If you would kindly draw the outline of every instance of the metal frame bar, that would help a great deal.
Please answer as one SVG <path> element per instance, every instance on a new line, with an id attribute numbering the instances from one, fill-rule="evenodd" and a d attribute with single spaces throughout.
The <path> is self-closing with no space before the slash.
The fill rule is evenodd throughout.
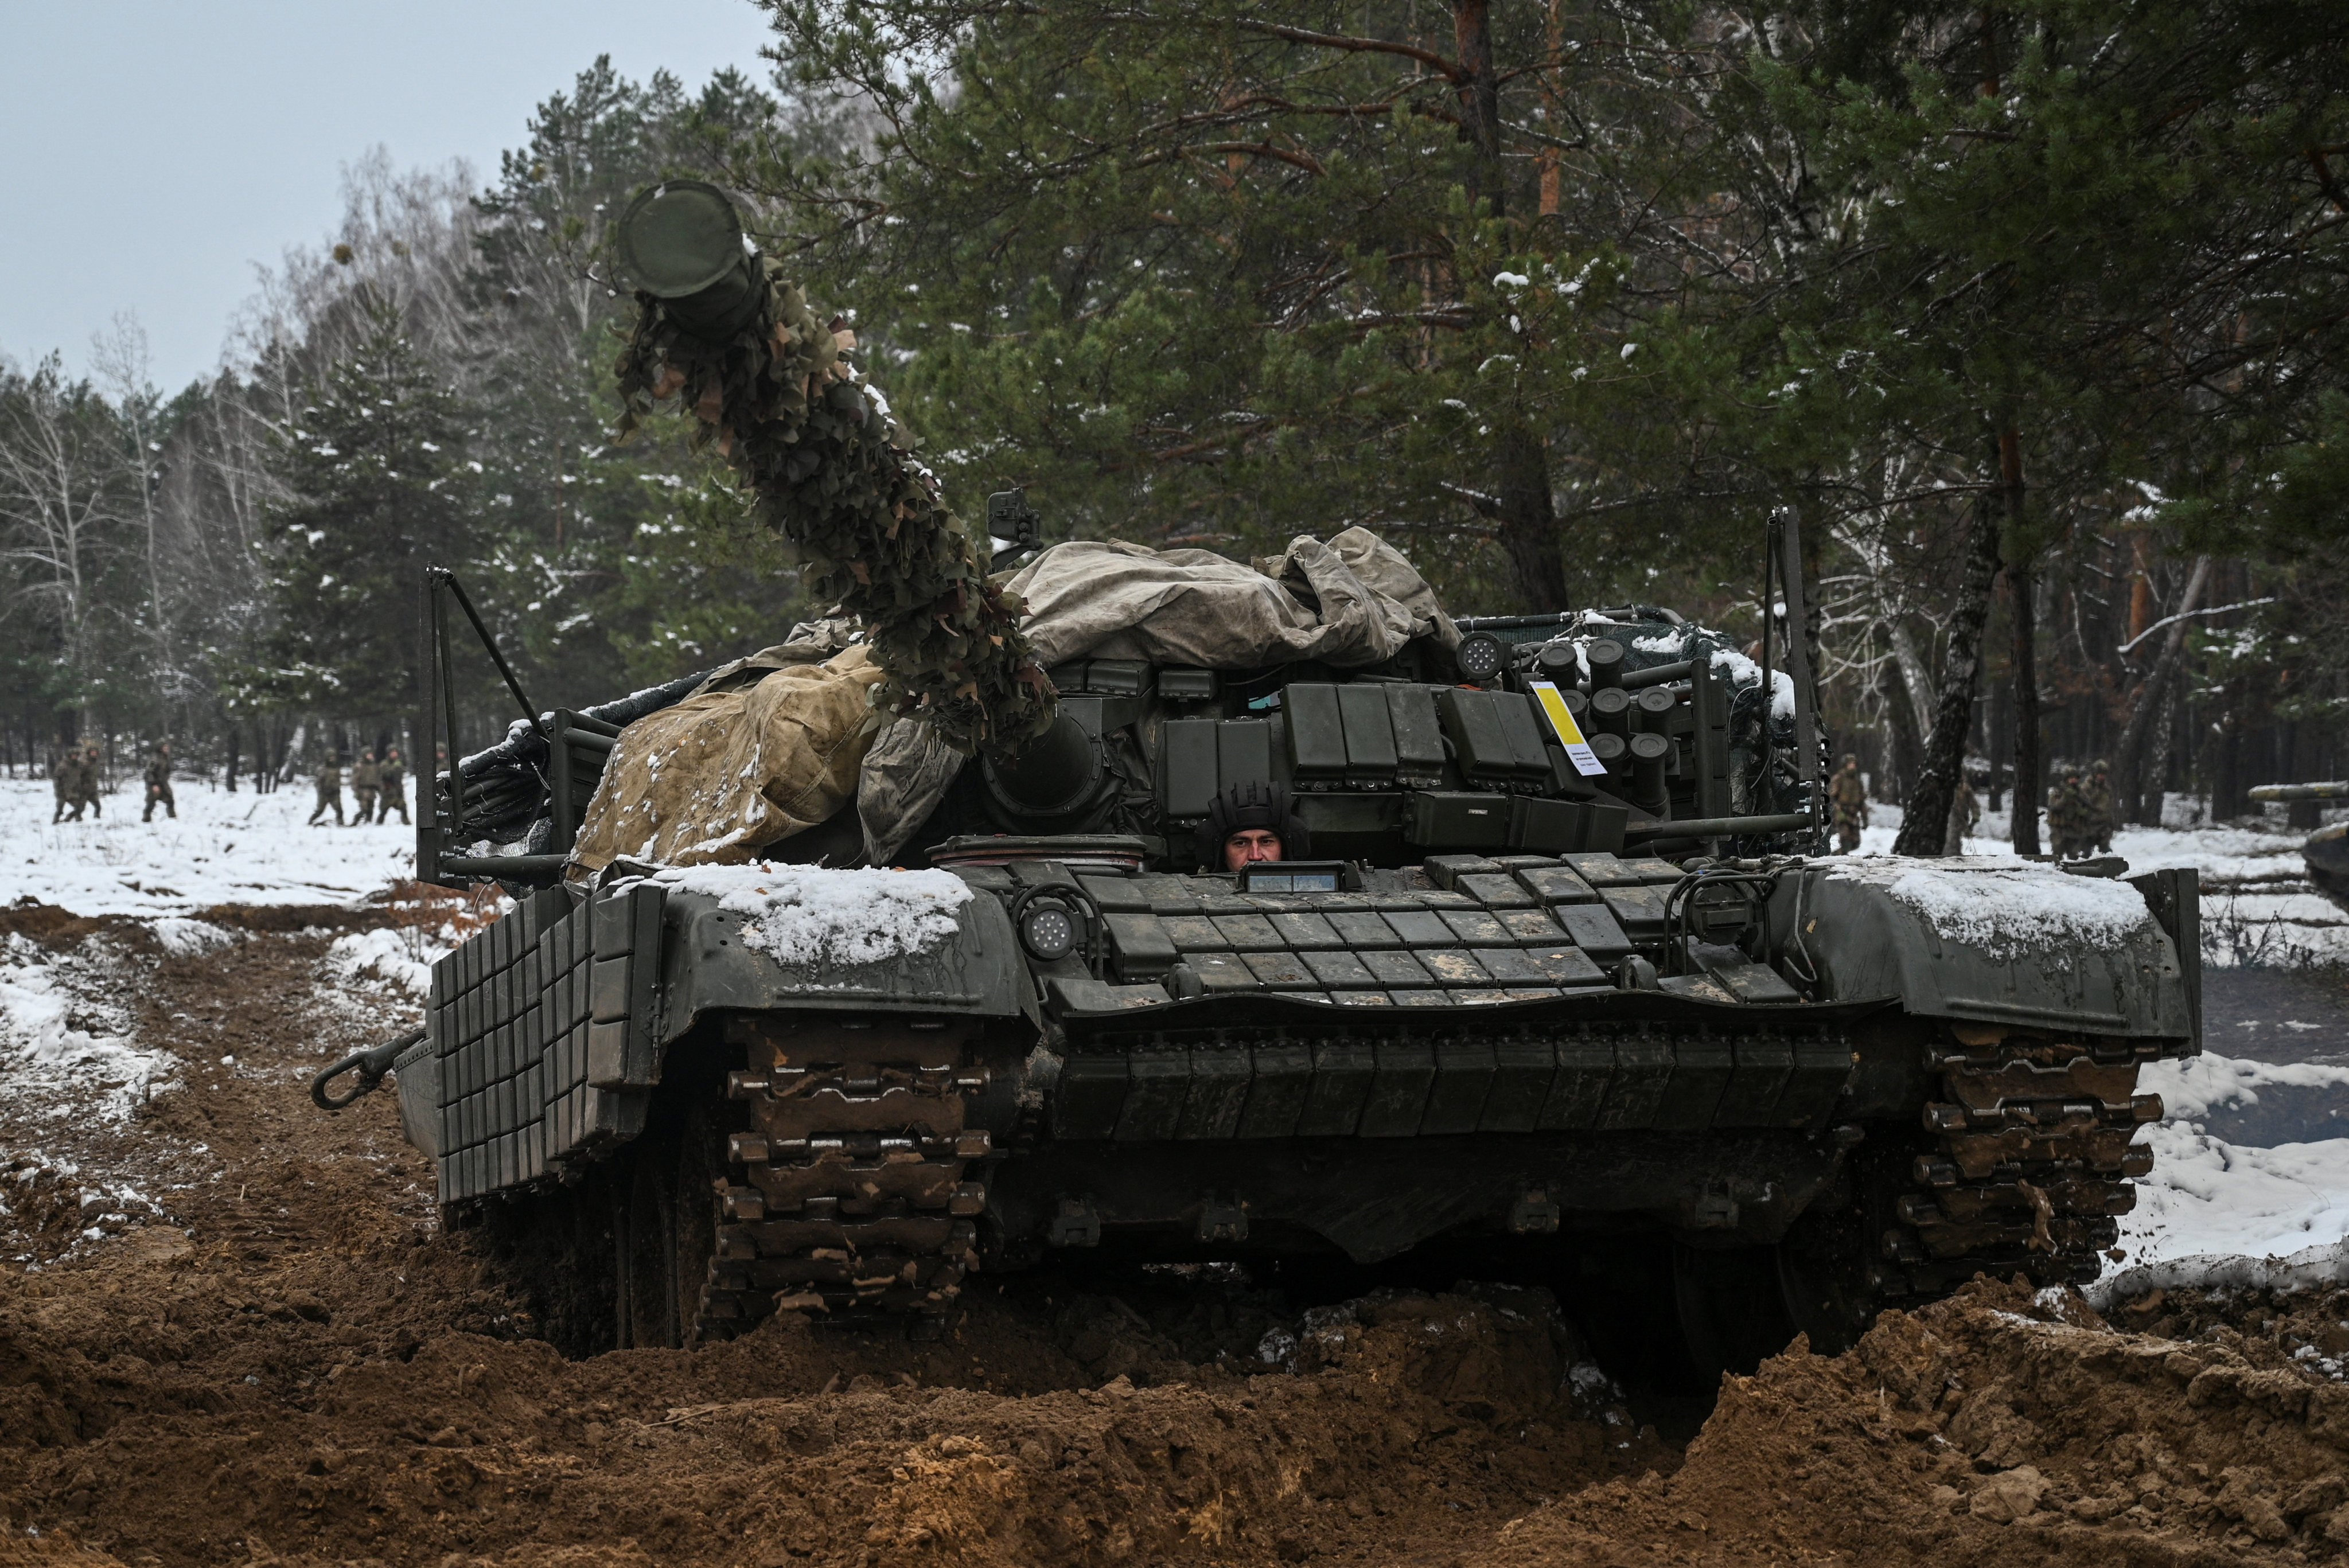
<path id="1" fill-rule="evenodd" d="M 428 573 L 437 583 L 444 585 L 454 596 L 469 620 L 533 730 L 543 739 L 550 738 L 535 707 L 523 689 L 518 679 L 467 594 L 451 572 L 443 567 L 427 567 Z"/>

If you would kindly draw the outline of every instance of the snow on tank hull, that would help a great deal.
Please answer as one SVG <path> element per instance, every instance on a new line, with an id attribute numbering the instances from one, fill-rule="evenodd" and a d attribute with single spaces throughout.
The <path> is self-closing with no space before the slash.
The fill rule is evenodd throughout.
<path id="1" fill-rule="evenodd" d="M 2092 1273 L 2147 1158 L 2129 1138 L 2159 1108 L 2134 1091 L 2138 1063 L 2198 1048 L 2199 970 L 2191 872 L 2098 883 L 2012 863 L 1785 861 L 1687 876 L 1661 862 L 1603 855 L 1439 858 L 1422 869 L 1332 872 L 1324 889 L 1262 891 L 1227 877 L 1140 875 L 1048 861 L 916 872 L 737 867 L 616 879 L 595 897 L 540 893 L 436 970 L 429 1070 L 401 1075 L 403 1116 L 434 1130 L 443 1202 L 495 1217 L 566 1202 L 612 1246 L 622 1342 L 690 1342 L 782 1310 L 940 1312 L 972 1267 L 1019 1267 L 1062 1249 L 1112 1247 L 1173 1259 L 1322 1251 L 1369 1263 L 1432 1244 L 1495 1254 L 1622 1229 L 1669 1234 L 1692 1257 L 1768 1256 L 1794 1320 L 1833 1343 L 1885 1301 L 1943 1292 L 1981 1268 L 2064 1280 Z M 1022 932 L 1039 909 L 1060 909 L 1075 941 L 1064 954 Z"/>

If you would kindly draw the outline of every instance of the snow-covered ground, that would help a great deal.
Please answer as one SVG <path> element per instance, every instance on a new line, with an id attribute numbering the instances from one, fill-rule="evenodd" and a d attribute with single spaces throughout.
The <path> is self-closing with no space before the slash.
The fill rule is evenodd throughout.
<path id="1" fill-rule="evenodd" d="M 52 824 L 53 795 L 45 781 L 0 780 L 0 1228 L 24 1245 L 42 1205 L 61 1202 L 80 1219 L 64 1257 L 145 1226 L 171 1223 L 172 1194 L 202 1179 L 202 1144 L 159 1144 L 137 1110 L 152 1097 L 218 1087 L 219 1075 L 242 1071 L 235 1049 L 189 1051 L 184 1028 L 171 1049 L 140 1026 L 158 984 L 156 956 L 139 926 L 172 959 L 198 958 L 253 939 L 234 918 L 202 918 L 214 905 L 371 906 L 361 925 L 327 942 L 312 985 L 321 1062 L 381 1033 L 385 1017 L 409 1016 L 428 993 L 431 963 L 495 908 L 409 888 L 384 896 L 412 872 L 412 827 L 305 825 L 316 794 L 305 784 L 258 796 L 177 782 L 178 820 L 139 820 L 143 792 L 134 784 L 106 798 L 101 818 Z M 82 917 L 119 917 L 96 931 L 57 931 L 58 909 Z M 46 1250 L 8 1254 L 37 1267 Z M 286 1087 L 299 1094 L 307 1066 Z M 319 915 L 330 929 L 346 920 Z"/>
<path id="2" fill-rule="evenodd" d="M 107 938 L 97 939 L 98 951 L 66 964 L 17 933 L 0 937 L 0 1093 L 14 1097 L 45 1096 L 60 1106 L 70 1103 L 81 1116 L 109 1123 L 123 1121 L 133 1107 L 155 1090 L 170 1087 L 179 1063 L 170 1053 L 142 1047 L 135 1041 L 128 1011 L 104 999 L 103 989 L 73 982 L 115 959 Z"/>
<path id="3" fill-rule="evenodd" d="M 401 824 L 336 827 L 330 811 L 320 826 L 305 825 L 316 797 L 305 780 L 265 794 L 222 791 L 199 781 L 174 783 L 179 816 L 140 822 L 144 789 L 134 779 L 103 799 L 103 817 L 52 825 L 54 791 L 47 780 L 0 779 L 0 906 L 32 899 L 85 914 L 181 915 L 214 904 L 354 904 L 413 872 L 414 829 Z M 346 791 L 346 816 L 355 805 Z"/>
<path id="4" fill-rule="evenodd" d="M 2349 1068 L 2253 1062 L 2207 1053 L 2198 1059 L 2158 1063 L 2140 1071 L 2140 1090 L 2162 1095 L 2166 1119 L 2147 1130 L 2156 1156 L 2153 1172 L 2137 1182 L 2137 1208 L 2121 1222 L 2121 1246 L 2130 1265 L 2212 1253 L 2277 1258 L 2349 1237 L 2349 1137 L 2284 1142 L 2269 1147 L 2232 1142 L 2208 1130 L 2215 1120 L 2266 1099 L 2292 1099 L 2336 1109 L 2349 1099 Z"/>

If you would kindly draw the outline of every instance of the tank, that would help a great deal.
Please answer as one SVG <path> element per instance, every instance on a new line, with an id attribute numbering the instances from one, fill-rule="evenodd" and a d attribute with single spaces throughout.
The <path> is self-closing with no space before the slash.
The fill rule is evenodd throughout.
<path id="1" fill-rule="evenodd" d="M 699 1344 L 784 1313 L 936 1326 L 974 1270 L 1017 1271 L 1061 1256 L 1369 1267 L 1423 1258 L 1470 1274 L 1548 1270 L 1628 1239 L 1670 1251 L 1681 1320 L 1701 1364 L 1746 1365 L 1803 1329 L 1821 1349 L 1847 1346 L 1881 1306 L 1941 1295 L 1980 1272 L 2074 1283 L 2095 1274 L 2151 1157 L 2132 1134 L 2161 1108 L 2135 1086 L 2142 1063 L 2199 1049 L 2199 948 L 2194 874 L 1820 855 L 1821 748 L 1795 638 L 1783 670 L 1662 606 L 1464 618 L 1367 666 L 1206 667 L 1098 656 L 1037 670 L 1011 603 L 830 335 L 782 380 L 755 368 L 811 341 L 807 306 L 771 263 L 751 266 L 723 193 L 674 182 L 639 201 L 625 246 L 646 285 L 624 375 L 632 410 L 681 386 L 821 582 L 867 593 L 866 634 L 897 695 L 973 743 L 897 866 L 861 866 L 854 809 L 734 867 L 614 862 L 574 881 L 565 857 L 617 734 L 700 684 L 695 676 L 584 711 L 540 710 L 498 658 L 522 715 L 504 740 L 444 773 L 419 822 L 420 878 L 503 882 L 514 909 L 435 966 L 426 1027 L 322 1073 L 313 1095 L 334 1108 L 394 1072 L 406 1136 L 433 1159 L 444 1212 L 524 1261 L 553 1336 L 581 1346 Z M 489 637 L 452 577 L 432 575 L 429 732 L 447 720 L 453 613 Z M 988 507 L 1013 553 L 1032 548 L 1034 515 L 1015 491 Z M 1805 624 L 1799 571 L 1762 596 Z M 1800 562 L 1789 531 L 1766 559 Z"/>
<path id="2" fill-rule="evenodd" d="M 2251 800 L 2284 802 L 2293 808 L 2293 825 L 2309 825 L 2316 829 L 2302 843 L 2302 858 L 2313 886 L 2335 903 L 2349 908 L 2349 823 L 2317 826 L 2318 815 L 2325 802 L 2349 801 L 2349 781 L 2328 781 L 2313 783 L 2257 786 L 2247 791 Z"/>
<path id="3" fill-rule="evenodd" d="M 1732 1366 L 1805 1329 L 1822 1348 L 1847 1344 L 1880 1306 L 1936 1296 L 1982 1271 L 2054 1283 L 2093 1277 L 2151 1157 L 2131 1136 L 2160 1106 L 2135 1088 L 2140 1064 L 2199 1049 L 2198 896 L 2191 871 L 2102 879 L 2030 863 L 1821 857 L 1788 716 L 1720 634 L 1650 607 L 1465 622 L 1457 655 L 1424 639 L 1379 668 L 1209 670 L 1106 659 L 1054 670 L 1055 726 L 1020 754 L 969 761 L 901 868 L 613 866 L 590 885 L 559 882 L 561 791 L 592 787 L 594 716 L 553 714 L 463 766 L 466 794 L 527 852 L 502 859 L 449 855 L 485 825 L 453 818 L 446 777 L 424 836 L 439 875 L 503 876 L 516 908 L 435 966 L 429 1024 L 392 1061 L 407 1136 L 436 1161 L 440 1202 L 566 1282 L 547 1308 L 585 1343 L 685 1345 L 732 1334 L 778 1311 L 936 1321 L 971 1270 L 1018 1270 L 1071 1251 L 1154 1260 L 1321 1258 L 1367 1265 L 1423 1252 L 1500 1269 L 1624 1235 L 1670 1243 L 1691 1341 Z M 1217 799 L 1270 785 L 1299 852 L 1227 870 L 1214 830 Z M 614 719 L 682 693 L 669 686 L 601 711 Z"/>

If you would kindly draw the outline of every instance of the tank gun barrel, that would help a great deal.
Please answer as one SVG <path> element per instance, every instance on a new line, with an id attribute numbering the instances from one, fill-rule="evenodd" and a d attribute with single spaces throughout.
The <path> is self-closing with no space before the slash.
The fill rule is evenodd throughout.
<path id="1" fill-rule="evenodd" d="M 2263 802 L 2286 802 L 2313 800 L 2349 800 L 2349 779 L 2293 784 L 2271 784 L 2254 787 L 2247 791 L 2250 799 Z"/>
<path id="2" fill-rule="evenodd" d="M 1051 727 L 1054 691 L 1018 624 L 1022 606 L 989 579 L 991 554 L 944 502 L 936 478 L 913 457 L 914 441 L 854 363 L 855 335 L 841 319 L 826 325 L 777 262 L 759 257 L 728 194 L 705 181 L 670 179 L 640 191 L 618 222 L 618 256 L 638 291 L 638 315 L 616 370 L 625 410 L 615 438 L 624 438 L 660 406 L 674 403 L 699 423 L 695 447 L 714 445 L 750 490 L 757 517 L 800 546 L 809 596 L 864 620 L 872 655 L 887 677 L 874 691 L 877 707 L 918 717 L 956 750 L 1016 753 Z"/>

